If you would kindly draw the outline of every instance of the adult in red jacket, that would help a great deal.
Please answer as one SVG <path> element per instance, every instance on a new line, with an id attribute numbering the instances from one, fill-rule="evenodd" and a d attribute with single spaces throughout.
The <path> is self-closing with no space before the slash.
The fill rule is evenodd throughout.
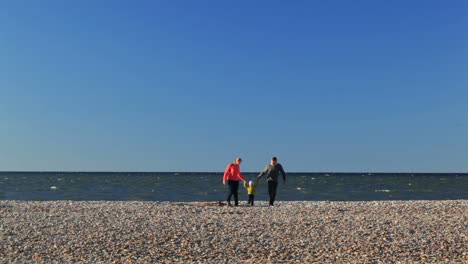
<path id="1" fill-rule="evenodd" d="M 231 198 L 233 194 L 234 196 L 235 206 L 238 206 L 238 199 L 239 179 L 246 183 L 246 180 L 242 175 L 240 171 L 240 165 L 242 161 L 242 159 L 240 158 L 236 158 L 234 162 L 229 164 L 226 169 L 224 173 L 223 180 L 223 184 L 228 184 L 229 188 L 229 193 L 227 199 L 228 205 L 231 206 Z"/>

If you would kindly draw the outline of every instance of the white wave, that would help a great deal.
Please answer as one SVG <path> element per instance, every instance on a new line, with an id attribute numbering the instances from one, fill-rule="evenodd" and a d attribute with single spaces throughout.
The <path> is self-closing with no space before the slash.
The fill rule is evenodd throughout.
<path id="1" fill-rule="evenodd" d="M 387 193 L 392 191 L 390 190 L 385 189 L 383 190 L 374 190 L 374 192 L 387 192 Z"/>

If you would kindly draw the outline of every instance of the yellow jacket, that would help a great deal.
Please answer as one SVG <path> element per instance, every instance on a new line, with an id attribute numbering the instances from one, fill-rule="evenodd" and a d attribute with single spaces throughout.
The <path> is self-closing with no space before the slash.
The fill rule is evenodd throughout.
<path id="1" fill-rule="evenodd" d="M 244 186 L 247 190 L 249 195 L 254 195 L 256 193 L 256 189 L 259 183 L 258 179 L 251 187 L 247 182 L 244 182 Z"/>

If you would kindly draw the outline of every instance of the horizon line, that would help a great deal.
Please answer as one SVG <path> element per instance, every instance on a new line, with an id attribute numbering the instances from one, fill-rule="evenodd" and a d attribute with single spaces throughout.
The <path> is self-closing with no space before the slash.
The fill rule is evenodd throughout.
<path id="1" fill-rule="evenodd" d="M 20 170 L 0 170 L 0 173 L 30 173 L 34 172 L 47 173 L 225 173 L 222 171 L 112 171 L 98 170 L 94 171 L 78 170 Z M 302 171 L 292 171 L 285 173 L 288 174 L 292 173 L 295 174 L 304 173 L 327 174 L 342 174 L 346 173 L 353 174 L 468 174 L 468 172 L 413 172 L 409 171 L 405 172 L 391 172 L 377 171 L 379 172 L 371 171 L 358 171 L 354 172 L 336 171 L 312 171 L 308 172 Z M 258 172 L 251 172 L 247 171 L 241 173 L 260 173 Z"/>

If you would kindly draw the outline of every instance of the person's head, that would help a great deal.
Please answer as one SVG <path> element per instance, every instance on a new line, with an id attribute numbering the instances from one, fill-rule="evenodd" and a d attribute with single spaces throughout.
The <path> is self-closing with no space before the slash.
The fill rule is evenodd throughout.
<path id="1" fill-rule="evenodd" d="M 235 159 L 234 164 L 239 165 L 240 165 L 242 161 L 243 160 L 239 157 Z"/>
<path id="2" fill-rule="evenodd" d="M 249 181 L 249 186 L 253 186 L 254 185 L 254 181 Z"/>
<path id="3" fill-rule="evenodd" d="M 277 158 L 276 157 L 272 157 L 271 162 L 272 165 L 276 165 L 277 163 Z"/>

